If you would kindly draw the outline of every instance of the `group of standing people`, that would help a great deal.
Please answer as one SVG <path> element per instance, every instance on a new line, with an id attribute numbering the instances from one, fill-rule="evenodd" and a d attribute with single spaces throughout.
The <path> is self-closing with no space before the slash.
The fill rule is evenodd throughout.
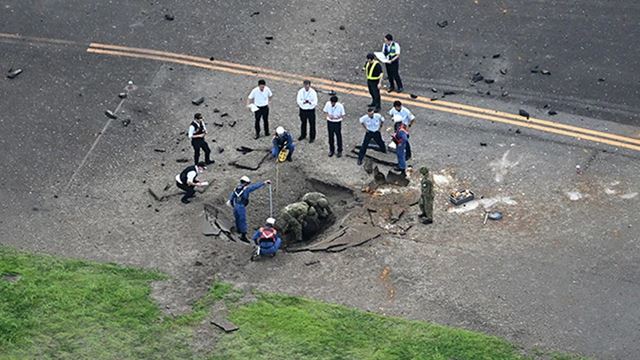
<path id="1" fill-rule="evenodd" d="M 377 144 L 377 150 L 386 153 L 387 147 L 381 133 L 385 119 L 380 113 L 381 107 L 380 89 L 383 85 L 383 69 L 381 63 L 373 53 L 369 53 L 363 68 L 372 100 L 367 109 L 367 114 L 360 117 L 359 122 L 365 131 L 364 137 L 358 155 L 357 164 L 361 165 L 371 142 Z M 176 176 L 176 186 L 185 191 L 182 202 L 186 204 L 195 193 L 195 187 L 205 186 L 209 184 L 198 180 L 197 176 L 205 170 L 207 165 L 214 163 L 210 149 L 205 139 L 207 131 L 202 114 L 196 113 L 190 125 L 188 135 L 194 149 L 194 165 L 188 167 Z M 394 170 L 404 173 L 407 168 L 407 161 L 412 157 L 409 130 L 415 121 L 415 116 L 397 100 L 388 112 L 394 122 L 392 139 L 396 152 L 398 163 Z M 316 139 L 316 109 L 318 105 L 318 96 L 316 90 L 312 88 L 310 80 L 304 80 L 303 87 L 297 92 L 296 101 L 299 108 L 300 132 L 297 141 L 308 139 L 309 143 L 314 143 Z M 247 235 L 248 228 L 246 214 L 250 193 L 270 184 L 270 180 L 253 184 L 247 176 L 243 176 L 237 186 L 230 194 L 227 204 L 233 208 L 236 230 L 241 234 L 241 240 L 249 242 Z M 345 108 L 336 95 L 332 95 L 322 109 L 326 119 L 329 149 L 328 157 L 343 157 L 342 123 L 346 116 Z M 254 114 L 255 140 L 263 136 L 270 136 L 269 125 L 269 104 L 273 94 L 265 80 L 260 79 L 257 86 L 251 90 L 247 98 L 247 105 Z M 392 34 L 386 34 L 382 49 L 389 81 L 388 92 L 404 90 L 399 72 L 400 45 L 393 40 Z M 280 244 L 280 239 L 274 227 L 275 219 L 268 218 L 265 225 L 254 234 L 253 239 L 258 247 L 257 254 L 275 254 Z M 291 162 L 295 149 L 294 136 L 279 125 L 272 139 L 272 155 L 275 159 L 284 154 L 286 160 Z M 206 161 L 200 161 L 200 150 L 204 151 Z"/>

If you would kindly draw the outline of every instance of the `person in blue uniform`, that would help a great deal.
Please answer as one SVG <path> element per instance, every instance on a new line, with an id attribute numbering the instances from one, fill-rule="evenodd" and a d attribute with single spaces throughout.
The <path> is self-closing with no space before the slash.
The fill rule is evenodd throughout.
<path id="1" fill-rule="evenodd" d="M 261 188 L 267 184 L 271 184 L 271 180 L 267 180 L 264 182 L 259 182 L 251 185 L 251 181 L 248 176 L 243 176 L 240 180 L 239 185 L 231 193 L 227 204 L 232 207 L 235 220 L 236 231 L 240 233 L 242 241 L 249 243 L 249 241 L 246 235 L 248 227 L 247 225 L 246 208 L 249 203 L 249 196 L 252 192 Z"/>
<path id="2" fill-rule="evenodd" d="M 407 127 L 404 123 L 400 122 L 400 124 L 392 139 L 396 145 L 396 152 L 398 161 L 398 165 L 393 170 L 397 171 L 404 173 L 406 170 L 407 151 L 409 144 L 409 136 Z"/>
<path id="3" fill-rule="evenodd" d="M 295 149 L 295 145 L 293 141 L 293 138 L 290 133 L 286 131 L 282 126 L 278 126 L 276 130 L 276 134 L 272 141 L 272 151 L 271 153 L 274 158 L 277 158 L 280 152 L 284 148 L 288 149 L 287 161 L 292 161 L 292 155 Z"/>
<path id="4" fill-rule="evenodd" d="M 252 239 L 257 247 L 255 255 L 251 258 L 254 260 L 260 256 L 270 255 L 271 257 L 275 256 L 281 245 L 281 238 L 274 226 L 276 220 L 273 218 L 268 218 L 264 226 L 259 228 L 254 234 Z"/>

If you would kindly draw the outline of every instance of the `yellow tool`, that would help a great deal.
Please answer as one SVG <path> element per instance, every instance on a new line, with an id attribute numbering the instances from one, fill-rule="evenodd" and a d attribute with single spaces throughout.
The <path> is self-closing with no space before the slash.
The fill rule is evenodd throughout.
<path id="1" fill-rule="evenodd" d="M 279 163 L 286 161 L 287 157 L 288 157 L 289 151 L 287 147 L 285 147 L 279 152 L 277 162 L 281 162 Z"/>

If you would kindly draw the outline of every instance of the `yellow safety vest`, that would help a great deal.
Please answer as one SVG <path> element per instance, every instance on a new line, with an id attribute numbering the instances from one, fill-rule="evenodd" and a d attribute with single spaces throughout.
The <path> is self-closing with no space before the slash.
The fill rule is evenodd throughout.
<path id="1" fill-rule="evenodd" d="M 372 62 L 367 62 L 365 66 L 365 71 L 367 78 L 367 80 L 378 80 L 382 78 L 383 74 L 381 71 L 379 75 L 373 77 L 373 72 L 375 68 L 379 63 L 376 59 Z"/>

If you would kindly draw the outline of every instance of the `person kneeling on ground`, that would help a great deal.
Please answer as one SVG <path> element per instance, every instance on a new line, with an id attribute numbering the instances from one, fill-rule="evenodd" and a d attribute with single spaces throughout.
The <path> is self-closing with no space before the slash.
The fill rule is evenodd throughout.
<path id="1" fill-rule="evenodd" d="M 205 166 L 205 162 L 198 162 L 198 164 L 189 166 L 184 169 L 181 173 L 176 176 L 176 186 L 180 189 L 185 191 L 185 193 L 181 200 L 183 203 L 187 204 L 190 202 L 189 199 L 195 196 L 195 188 L 196 186 L 200 187 L 207 186 L 209 182 L 202 182 L 197 179 L 198 174 L 203 173 L 206 168 Z"/>
<path id="2" fill-rule="evenodd" d="M 276 130 L 276 134 L 272 141 L 272 156 L 277 159 L 282 150 L 286 148 L 287 150 L 287 154 L 286 161 L 292 161 L 292 155 L 295 149 L 295 145 L 292 138 L 291 134 L 286 131 L 282 126 L 278 126 Z"/>
<path id="3" fill-rule="evenodd" d="M 257 247 L 256 252 L 252 258 L 254 260 L 260 256 L 271 255 L 269 256 L 274 257 L 281 245 L 281 239 L 277 231 L 274 227 L 275 223 L 275 218 L 268 218 L 264 226 L 260 228 L 254 233 L 253 240 Z"/>

